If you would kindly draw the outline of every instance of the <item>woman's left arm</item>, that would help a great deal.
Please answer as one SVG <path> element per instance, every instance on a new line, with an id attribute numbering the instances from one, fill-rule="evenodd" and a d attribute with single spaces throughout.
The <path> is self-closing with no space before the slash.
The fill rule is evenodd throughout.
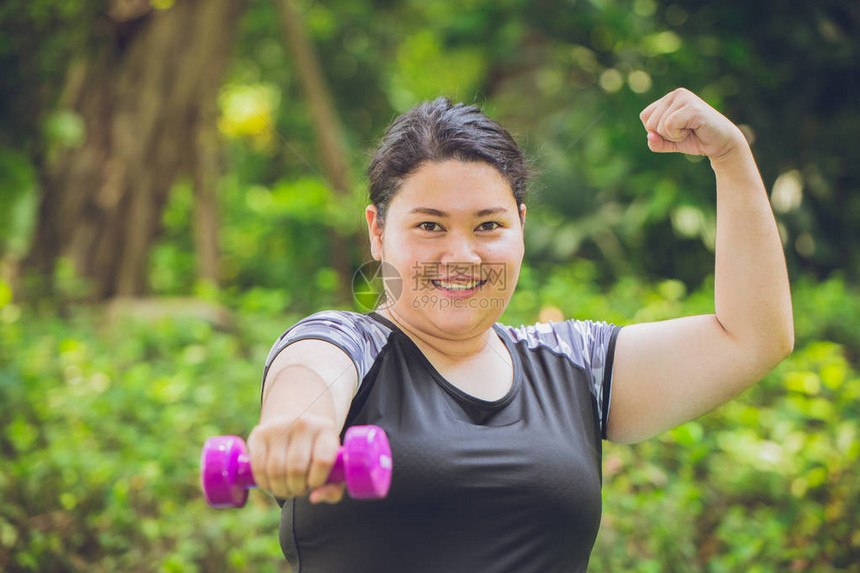
<path id="1" fill-rule="evenodd" d="M 628 443 L 643 440 L 704 414 L 753 385 L 791 353 L 795 342 L 789 285 L 784 256 L 775 220 L 752 153 L 740 129 L 690 91 L 679 88 L 647 107 L 639 116 L 648 132 L 648 145 L 652 151 L 707 155 L 716 177 L 717 217 L 714 314 L 627 326 L 620 331 L 616 342 L 607 435 L 609 440 Z"/>

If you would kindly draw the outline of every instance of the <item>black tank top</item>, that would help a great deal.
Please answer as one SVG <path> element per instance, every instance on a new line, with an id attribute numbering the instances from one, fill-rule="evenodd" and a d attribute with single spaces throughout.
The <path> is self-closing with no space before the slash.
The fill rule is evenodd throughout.
<path id="1" fill-rule="evenodd" d="M 308 338 L 330 341 L 348 354 L 356 365 L 360 384 L 349 411 L 340 440 L 349 426 L 375 424 L 386 430 L 392 448 L 393 470 L 389 495 L 381 501 L 351 500 L 346 494 L 339 504 L 310 504 L 307 496 L 281 501 L 280 545 L 294 573 L 381 573 L 496 572 L 545 573 L 586 571 L 601 516 L 601 447 L 608 415 L 614 342 L 620 327 L 588 321 L 569 320 L 513 328 L 497 323 L 493 327 L 511 355 L 514 381 L 506 396 L 491 402 L 464 393 L 441 376 L 409 337 L 381 315 L 326 310 L 307 317 L 289 329 L 275 344 L 266 362 L 266 371 L 277 354 L 292 342 Z"/>

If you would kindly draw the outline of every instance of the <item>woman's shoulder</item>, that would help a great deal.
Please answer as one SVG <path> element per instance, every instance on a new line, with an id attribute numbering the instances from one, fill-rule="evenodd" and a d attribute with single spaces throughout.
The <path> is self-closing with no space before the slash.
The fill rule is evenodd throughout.
<path id="1" fill-rule="evenodd" d="M 605 335 L 610 334 L 616 327 L 612 324 L 603 321 L 572 319 L 558 321 L 538 322 L 517 326 L 495 323 L 516 342 L 524 341 L 529 347 L 548 346 L 558 351 L 564 351 L 571 345 L 581 348 L 590 346 Z"/>
<path id="2" fill-rule="evenodd" d="M 296 342 L 309 339 L 329 342 L 344 351 L 354 362 L 360 377 L 363 377 L 381 351 L 386 346 L 391 331 L 387 326 L 375 320 L 367 314 L 342 310 L 321 310 L 302 318 L 289 327 L 276 341 L 269 352 L 266 362 L 267 368 L 278 354 L 288 346 Z"/>
<path id="3" fill-rule="evenodd" d="M 611 377 L 614 342 L 620 327 L 604 321 L 569 319 L 560 321 L 538 322 L 517 327 L 497 323 L 501 330 L 518 345 L 522 345 L 530 351 L 546 349 L 567 360 L 588 375 L 590 379 L 590 389 L 597 402 L 599 418 L 603 420 L 602 413 L 607 411 L 608 405 L 603 402 L 607 386 L 607 371 Z"/>
<path id="4" fill-rule="evenodd" d="M 289 327 L 283 336 L 288 336 L 298 330 L 304 333 L 311 331 L 338 333 L 346 335 L 378 337 L 377 336 L 387 337 L 391 330 L 388 326 L 375 319 L 368 313 L 363 313 L 345 310 L 326 309 L 315 312 L 299 320 Z"/>
<path id="5" fill-rule="evenodd" d="M 307 322 L 319 321 L 350 322 L 354 322 L 361 319 L 358 317 L 367 316 L 360 313 L 346 310 L 330 309 L 324 309 L 312 313 L 298 320 L 295 324 L 299 324 Z"/>

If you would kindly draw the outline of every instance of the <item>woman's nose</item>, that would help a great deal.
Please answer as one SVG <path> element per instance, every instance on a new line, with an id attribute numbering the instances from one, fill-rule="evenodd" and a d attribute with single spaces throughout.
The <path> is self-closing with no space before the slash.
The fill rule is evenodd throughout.
<path id="1" fill-rule="evenodd" d="M 481 262 L 481 257 L 477 250 L 477 244 L 473 237 L 460 234 L 452 234 L 446 242 L 443 255 L 440 262 L 444 264 L 477 264 Z"/>

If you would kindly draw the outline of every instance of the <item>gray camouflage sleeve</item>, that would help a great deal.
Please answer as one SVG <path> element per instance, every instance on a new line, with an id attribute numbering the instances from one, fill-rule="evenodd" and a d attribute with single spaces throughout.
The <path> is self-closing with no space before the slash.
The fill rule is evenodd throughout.
<path id="1" fill-rule="evenodd" d="M 371 367 L 379 352 L 385 344 L 390 330 L 363 314 L 346 311 L 327 310 L 315 313 L 299 321 L 284 332 L 273 345 L 266 360 L 261 385 L 261 398 L 268 370 L 279 353 L 291 344 L 300 340 L 313 339 L 321 340 L 331 343 L 346 353 L 353 362 L 358 373 L 359 385 Z"/>
<path id="2" fill-rule="evenodd" d="M 571 319 L 556 323 L 550 323 L 559 343 L 560 350 L 579 363 L 590 376 L 591 390 L 597 404 L 602 437 L 606 439 L 607 424 L 611 399 L 612 368 L 614 357 L 615 342 L 621 327 L 604 322 Z"/>

